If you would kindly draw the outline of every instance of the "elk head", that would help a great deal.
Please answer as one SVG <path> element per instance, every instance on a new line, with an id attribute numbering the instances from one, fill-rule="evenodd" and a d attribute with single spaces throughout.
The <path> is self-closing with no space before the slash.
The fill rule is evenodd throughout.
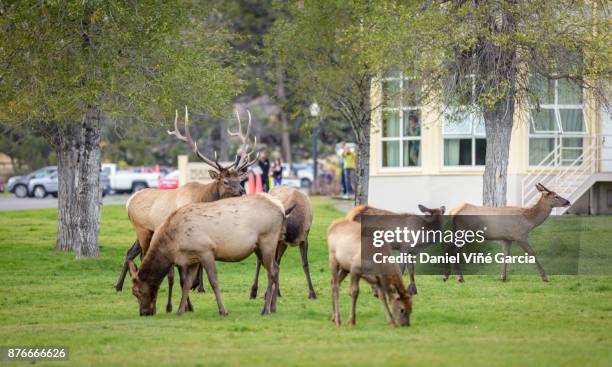
<path id="1" fill-rule="evenodd" d="M 156 299 L 159 287 L 159 285 L 155 286 L 149 284 L 149 283 L 141 281 L 138 276 L 138 269 L 132 261 L 128 261 L 129 269 L 133 285 L 132 290 L 133 295 L 137 298 L 139 305 L 139 310 L 140 316 L 148 316 L 155 315 L 156 311 Z"/>
<path id="2" fill-rule="evenodd" d="M 185 118 L 184 122 L 185 136 L 180 133 L 178 127 L 178 111 L 176 111 L 174 125 L 174 131 L 168 131 L 169 134 L 174 136 L 178 139 L 187 143 L 195 154 L 205 163 L 210 166 L 209 175 L 214 181 L 219 198 L 226 198 L 244 195 L 246 190 L 240 184 L 246 177 L 248 167 L 257 162 L 258 155 L 252 160 L 249 159 L 256 146 L 256 137 L 254 140 L 253 148 L 249 153 L 246 149 L 251 125 L 251 116 L 248 110 L 249 120 L 246 135 L 242 134 L 242 128 L 239 115 L 236 113 L 238 119 L 239 127 L 238 132 L 231 132 L 228 128 L 228 133 L 232 136 L 239 136 L 242 142 L 239 149 L 240 157 L 231 165 L 226 167 L 220 164 L 216 152 L 214 161 L 210 159 L 200 152 L 197 146 L 197 143 L 192 140 L 188 124 L 188 110 L 185 106 Z"/>
<path id="3" fill-rule="evenodd" d="M 401 277 L 392 274 L 387 280 L 389 283 L 387 287 L 390 301 L 391 301 L 393 314 L 400 326 L 410 326 L 410 317 L 412 310 L 412 299 L 410 293 L 402 287 Z"/>
<path id="4" fill-rule="evenodd" d="M 445 212 L 445 205 L 438 208 L 429 208 L 419 204 L 418 207 L 420 211 L 424 214 L 423 218 L 426 223 L 434 226 L 436 228 L 428 228 L 431 229 L 440 229 L 442 222 L 442 217 Z"/>
<path id="5" fill-rule="evenodd" d="M 540 183 L 536 183 L 536 188 L 537 190 L 542 193 L 541 200 L 548 204 L 551 208 L 556 207 L 566 207 L 570 205 L 570 202 L 566 199 L 558 195 L 557 193 L 550 190 Z"/>

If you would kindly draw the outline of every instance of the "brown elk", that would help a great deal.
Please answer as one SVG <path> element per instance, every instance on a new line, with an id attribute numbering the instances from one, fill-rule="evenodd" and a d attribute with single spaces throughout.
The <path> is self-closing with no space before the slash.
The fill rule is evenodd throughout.
<path id="1" fill-rule="evenodd" d="M 307 253 L 308 251 L 308 237 L 312 222 L 312 209 L 308 197 L 303 193 L 296 189 L 281 185 L 271 189 L 269 193 L 270 195 L 279 199 L 285 207 L 295 206 L 295 208 L 287 220 L 286 229 L 286 235 L 283 241 L 279 242 L 276 259 L 279 266 L 282 257 L 288 246 L 299 246 L 302 262 L 302 267 L 308 283 L 309 291 L 309 299 L 316 299 L 316 295 L 310 275 Z M 258 259 L 256 265 L 255 279 L 251 288 L 250 298 L 253 299 L 257 297 L 259 271 L 262 263 Z M 280 297 L 280 288 L 277 288 L 278 294 Z"/>
<path id="2" fill-rule="evenodd" d="M 268 273 L 268 286 L 262 314 L 267 314 L 276 310 L 276 290 L 278 266 L 275 260 L 277 245 L 284 235 L 287 215 L 292 211 L 293 207 L 285 209 L 280 201 L 264 193 L 255 195 L 232 198 L 214 202 L 189 204 L 173 212 L 155 232 L 149 249 L 139 270 L 131 260 L 128 264 L 133 282 L 133 292 L 139 301 L 140 315 L 153 315 L 156 310 L 156 298 L 160 283 L 173 265 L 179 266 L 183 275 L 182 298 L 177 314 L 181 316 L 187 309 L 188 305 L 187 301 L 191 282 L 195 277 L 199 264 L 206 271 L 210 285 L 215 294 L 220 315 L 227 315 L 219 290 L 215 261 L 234 262 L 243 260 L 254 252 L 263 263 Z"/>
<path id="3" fill-rule="evenodd" d="M 445 207 L 435 208 L 428 208 L 422 205 L 417 206 L 423 215 L 412 214 L 408 213 L 397 213 L 383 209 L 376 208 L 366 205 L 359 205 L 350 210 L 347 214 L 346 219 L 355 221 L 361 224 L 361 219 L 363 215 L 375 215 L 380 216 L 391 215 L 401 217 L 401 224 L 409 230 L 419 231 L 417 230 L 440 230 L 442 227 L 442 217 L 445 211 Z M 407 290 L 412 294 L 417 294 L 417 289 L 415 281 L 414 264 L 410 263 L 407 264 L 401 263 L 401 273 L 403 274 L 407 266 L 409 271 L 410 283 Z M 398 250 L 403 253 L 413 252 L 428 243 L 420 242 L 414 247 L 408 245 L 397 247 L 392 246 L 393 249 Z"/>
<path id="4" fill-rule="evenodd" d="M 341 219 L 332 223 L 328 230 L 327 237 L 329 256 L 329 263 L 331 274 L 332 302 L 332 320 L 339 327 L 341 323 L 339 307 L 339 288 L 345 277 L 350 273 L 351 278 L 350 291 L 352 303 L 348 324 L 353 326 L 356 321 L 356 304 L 359 292 L 359 282 L 361 278 L 365 279 L 374 289 L 383 304 L 387 320 L 390 325 L 395 326 L 397 321 L 401 326 L 408 326 L 410 322 L 410 316 L 412 309 L 412 299 L 410 294 L 404 287 L 401 273 L 397 264 L 385 264 L 385 273 L 377 274 L 366 274 L 362 272 L 361 263 L 361 224 L 348 219 Z M 387 296 L 392 303 L 393 314 L 391 313 L 387 300 Z"/>
<path id="5" fill-rule="evenodd" d="M 541 194 L 539 200 L 531 207 L 526 208 L 518 207 L 503 207 L 495 208 L 479 206 L 465 203 L 450 211 L 455 229 L 478 229 L 487 228 L 484 235 L 486 240 L 497 240 L 502 242 L 504 257 L 508 257 L 511 241 L 515 241 L 527 254 L 535 258 L 535 264 L 543 281 L 548 282 L 547 276 L 534 251 L 528 242 L 528 235 L 533 229 L 543 223 L 549 216 L 553 208 L 570 206 L 569 201 L 539 183 L 535 186 Z M 502 263 L 501 280 L 507 281 L 507 262 Z M 445 246 L 447 254 L 458 251 L 457 247 L 451 244 L 450 246 Z M 459 264 L 455 264 L 459 282 L 463 280 Z M 450 275 L 450 264 L 447 264 L 447 270 L 442 280 L 446 281 Z"/>
<path id="6" fill-rule="evenodd" d="M 133 245 L 128 251 L 124 262 L 124 266 L 115 287 L 118 292 L 122 290 L 124 279 L 128 270 L 128 262 L 134 259 L 139 253 L 146 254 L 152 237 L 155 231 L 173 211 L 190 203 L 210 202 L 225 198 L 239 196 L 245 194 L 244 190 L 240 184 L 244 177 L 246 169 L 257 161 L 257 157 L 250 161 L 250 156 L 256 145 L 256 138 L 255 138 L 252 150 L 241 155 L 241 158 L 228 167 L 221 165 L 217 160 L 213 161 L 200 152 L 196 143 L 192 140 L 188 123 L 189 118 L 187 107 L 185 107 L 184 136 L 178 130 L 178 111 L 175 113 L 174 130 L 168 133 L 187 143 L 193 151 L 201 160 L 212 168 L 209 172 L 213 182 L 207 184 L 189 183 L 175 190 L 144 189 L 132 195 L 126 203 L 129 218 L 137 234 L 137 239 Z M 230 135 L 240 137 L 242 144 L 240 149 L 244 151 L 248 142 L 251 123 L 251 117 L 249 112 L 249 119 L 246 134 L 242 133 L 241 122 L 238 113 L 238 132 L 227 131 Z M 171 295 L 174 276 L 173 270 L 169 269 L 168 279 L 169 287 L 167 312 L 172 311 Z M 199 270 L 199 290 L 203 292 L 203 284 Z"/>

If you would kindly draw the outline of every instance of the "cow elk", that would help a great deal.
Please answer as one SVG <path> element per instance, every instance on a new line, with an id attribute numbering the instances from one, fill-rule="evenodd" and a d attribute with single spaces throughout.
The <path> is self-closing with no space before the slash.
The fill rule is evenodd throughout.
<path id="1" fill-rule="evenodd" d="M 173 265 L 179 266 L 184 277 L 183 281 L 181 302 L 177 312 L 179 316 L 187 310 L 190 285 L 196 275 L 199 264 L 206 271 L 210 285 L 215 294 L 220 315 L 226 315 L 227 311 L 222 301 L 217 278 L 216 261 L 235 262 L 243 260 L 254 252 L 262 262 L 268 273 L 268 287 L 262 315 L 276 311 L 276 290 L 278 266 L 275 260 L 277 245 L 284 235 L 287 215 L 292 211 L 293 207 L 285 209 L 280 201 L 264 193 L 256 195 L 232 198 L 214 202 L 189 204 L 173 212 L 155 232 L 149 248 L 139 270 L 131 260 L 128 264 L 133 282 L 133 293 L 138 299 L 141 315 L 155 315 L 157 293 L 160 283 Z"/>
<path id="2" fill-rule="evenodd" d="M 312 282 L 310 274 L 307 254 L 308 250 L 308 237 L 312 222 L 312 209 L 308 197 L 303 193 L 296 189 L 281 185 L 271 189 L 269 193 L 270 195 L 279 199 L 285 207 L 296 206 L 291 215 L 287 218 L 286 233 L 284 240 L 279 243 L 278 247 L 276 260 L 279 265 L 282 257 L 288 246 L 299 246 L 301 257 L 303 270 L 305 274 L 309 289 L 309 299 L 316 299 L 316 294 Z M 251 290 L 250 298 L 255 299 L 257 295 L 259 271 L 262 263 L 257 259 L 255 277 Z M 277 288 L 278 292 L 278 296 L 280 296 L 280 288 Z"/>
<path id="3" fill-rule="evenodd" d="M 549 216 L 554 207 L 566 207 L 570 205 L 569 201 L 538 183 L 535 188 L 541 193 L 539 200 L 532 206 L 527 208 L 517 207 L 503 207 L 495 208 L 463 204 L 449 212 L 453 217 L 453 224 L 456 230 L 487 228 L 484 236 L 486 240 L 496 240 L 502 242 L 504 258 L 509 255 L 511 241 L 515 241 L 527 254 L 534 257 L 537 269 L 543 281 L 548 282 L 547 276 L 534 251 L 528 241 L 528 235 L 533 229 L 543 223 Z M 507 262 L 502 263 L 501 278 L 502 282 L 507 280 Z M 460 268 L 456 263 L 458 281 L 464 281 Z M 446 247 L 446 252 L 460 251 L 452 244 Z M 450 264 L 447 264 L 447 271 L 443 278 L 445 282 L 450 275 Z"/>
<path id="4" fill-rule="evenodd" d="M 178 111 L 175 112 L 174 131 L 167 132 L 189 145 L 193 152 L 205 163 L 212 168 L 208 171 L 213 181 L 207 184 L 191 183 L 182 186 L 175 190 L 144 189 L 132 195 L 126 203 L 129 218 L 136 232 L 137 239 L 126 255 L 123 268 L 115 287 L 117 291 L 121 291 L 128 268 L 128 263 L 141 253 L 146 254 L 152 237 L 155 231 L 172 212 L 188 204 L 206 202 L 211 202 L 221 199 L 239 196 L 245 194 L 244 190 L 240 184 L 244 177 L 244 170 L 257 161 L 257 157 L 251 161 L 250 157 L 257 143 L 255 138 L 252 150 L 242 155 L 240 160 L 227 167 L 220 164 L 217 159 L 213 161 L 200 152 L 196 144 L 191 138 L 189 126 L 189 114 L 186 106 L 184 123 L 185 135 L 180 134 L 178 126 Z M 240 118 L 237 113 L 239 128 L 237 133 L 229 133 L 239 136 L 242 141 L 241 149 L 245 152 L 251 125 L 251 117 L 249 112 L 249 119 L 246 134 L 242 134 L 242 128 Z M 166 312 L 172 311 L 171 297 L 174 274 L 170 267 L 168 276 L 169 290 Z M 203 291 L 203 284 L 200 270 L 198 275 L 199 281 L 199 291 Z"/>
<path id="5" fill-rule="evenodd" d="M 445 211 L 445 207 L 435 208 L 428 208 L 422 205 L 417 206 L 423 215 L 407 213 L 397 213 L 383 209 L 376 208 L 366 205 L 359 205 L 350 210 L 345 219 L 356 221 L 361 224 L 362 215 L 371 215 L 382 216 L 391 215 L 401 217 L 402 226 L 410 230 L 416 231 L 421 230 L 440 230 L 442 226 L 443 215 Z M 407 264 L 401 263 L 401 273 L 403 274 L 407 266 L 409 271 L 410 283 L 408 287 L 410 294 L 417 294 L 417 289 L 415 281 L 414 264 L 410 263 Z M 429 243 L 419 242 L 413 248 L 408 244 L 401 246 L 395 244 L 391 245 L 394 250 L 398 250 L 402 253 L 411 253 L 418 250 Z"/>
<path id="6" fill-rule="evenodd" d="M 329 263 L 331 274 L 332 302 L 332 320 L 337 326 L 341 325 L 339 305 L 339 287 L 346 276 L 350 274 L 350 292 L 352 303 L 348 323 L 353 326 L 356 321 L 356 304 L 359 292 L 359 282 L 361 278 L 365 279 L 375 290 L 383 305 L 386 314 L 387 322 L 394 327 L 397 321 L 401 326 L 409 326 L 412 307 L 412 299 L 410 294 L 404 287 L 401 273 L 397 264 L 385 264 L 385 271 L 380 274 L 368 274 L 362 272 L 361 261 L 361 224 L 349 219 L 341 219 L 332 223 L 329 228 L 327 234 L 329 257 Z M 387 296 L 392 304 L 393 314 L 389 308 Z"/>

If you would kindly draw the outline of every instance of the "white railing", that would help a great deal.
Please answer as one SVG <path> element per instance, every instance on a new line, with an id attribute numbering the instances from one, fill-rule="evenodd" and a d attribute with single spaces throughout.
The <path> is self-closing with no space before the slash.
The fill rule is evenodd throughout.
<path id="1" fill-rule="evenodd" d="M 555 149 L 548 154 L 537 166 L 531 167 L 529 172 L 522 180 L 522 207 L 531 206 L 538 200 L 539 194 L 534 185 L 538 182 L 571 201 L 577 199 L 573 197 L 595 173 L 599 171 L 601 163 L 610 158 L 604 159 L 604 150 L 612 148 L 605 145 L 606 139 L 611 140 L 612 136 L 597 135 L 583 137 L 583 145 L 579 147 L 568 147 L 563 145 L 562 137 L 555 138 Z M 567 208 L 556 210 L 555 214 L 563 214 Z M 581 153 L 575 158 L 566 158 L 576 156 L 576 152 Z"/>

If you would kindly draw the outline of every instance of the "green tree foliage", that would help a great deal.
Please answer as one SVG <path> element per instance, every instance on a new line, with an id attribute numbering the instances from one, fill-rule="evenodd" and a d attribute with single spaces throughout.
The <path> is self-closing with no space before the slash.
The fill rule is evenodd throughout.
<path id="1" fill-rule="evenodd" d="M 370 104 L 370 90 L 372 78 L 387 61 L 383 58 L 375 58 L 370 54 L 373 48 L 367 35 L 371 30 L 373 18 L 368 15 L 378 6 L 375 2 L 363 1 L 320 1 L 296 2 L 276 2 L 278 17 L 267 38 L 267 47 L 269 54 L 274 55 L 287 71 L 295 80 L 295 92 L 294 101 L 300 101 L 304 107 L 315 101 L 321 106 L 322 113 L 326 121 L 343 120 L 349 123 L 353 131 L 358 148 L 359 157 L 357 171 L 358 180 L 356 194 L 356 203 L 367 203 L 369 147 L 371 113 L 377 107 Z M 299 113 L 308 114 L 308 109 L 302 108 Z"/>
<path id="2" fill-rule="evenodd" d="M 175 108 L 185 105 L 192 106 L 192 111 L 202 111 L 218 115 L 226 111 L 232 98 L 243 86 L 236 71 L 241 65 L 241 58 L 231 47 L 232 35 L 224 29 L 208 7 L 197 2 L 148 0 L 129 2 L 113 0 L 88 0 L 84 1 L 1 1 L 0 7 L 0 122 L 17 125 L 28 124 L 40 126 L 47 140 L 57 151 L 59 176 L 58 250 L 74 249 L 78 257 L 97 256 L 97 239 L 99 212 L 99 181 L 101 122 L 106 119 L 130 125 L 146 122 L 171 122 Z"/>

